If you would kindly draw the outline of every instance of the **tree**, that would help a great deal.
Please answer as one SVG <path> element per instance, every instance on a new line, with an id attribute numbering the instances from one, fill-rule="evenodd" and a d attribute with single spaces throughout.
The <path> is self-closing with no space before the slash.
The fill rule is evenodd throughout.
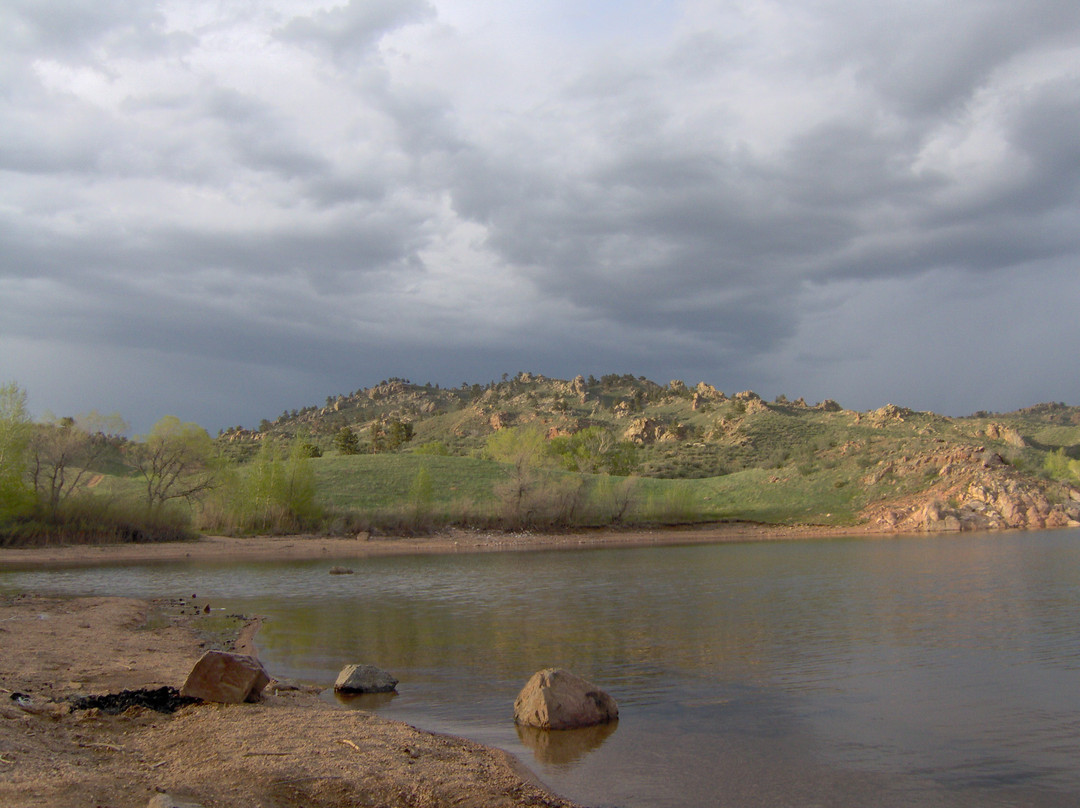
<path id="1" fill-rule="evenodd" d="M 0 385 L 0 519 L 5 519 L 22 512 L 29 506 L 31 499 L 25 477 L 27 452 L 32 431 L 31 423 L 26 405 L 26 393 L 14 383 Z"/>
<path id="2" fill-rule="evenodd" d="M 314 474 L 309 462 L 310 457 L 305 448 L 306 444 L 300 439 L 294 439 L 286 456 L 273 440 L 264 441 L 255 460 L 249 480 L 248 504 L 256 510 L 256 522 L 262 526 L 267 527 L 279 522 L 279 515 L 283 515 L 294 524 L 314 516 L 318 510 L 315 503 L 316 489 Z"/>
<path id="3" fill-rule="evenodd" d="M 506 504 L 509 516 L 518 522 L 528 521 L 537 506 L 536 499 L 542 487 L 542 480 L 539 470 L 548 457 L 548 448 L 545 435 L 537 425 L 529 424 L 521 427 L 499 430 L 488 437 L 485 447 L 485 454 L 488 458 L 508 465 L 509 476 L 505 483 L 496 486 L 496 493 Z"/>
<path id="4" fill-rule="evenodd" d="M 429 515 L 433 499 L 433 487 L 430 474 L 426 466 L 421 466 L 414 478 L 410 488 L 410 499 L 413 507 L 414 517 L 417 521 Z"/>
<path id="5" fill-rule="evenodd" d="M 556 438 L 551 441 L 551 451 L 561 459 L 565 467 L 570 470 L 589 473 L 605 473 L 624 476 L 630 474 L 637 465 L 637 450 L 633 443 L 619 440 L 615 433 L 601 426 L 594 426 L 579 431 L 571 435 Z"/>
<path id="6" fill-rule="evenodd" d="M 369 435 L 371 450 L 372 454 L 379 453 L 384 447 L 385 431 L 383 427 L 383 423 L 377 419 L 369 425 Z"/>
<path id="7" fill-rule="evenodd" d="M 359 441 L 356 435 L 351 428 L 347 426 L 343 426 L 335 436 L 333 441 L 335 449 L 342 455 L 354 455 L 359 453 Z"/>
<path id="8" fill-rule="evenodd" d="M 414 427 L 412 423 L 399 420 L 394 420 L 389 423 L 386 435 L 386 445 L 388 449 L 392 450 L 396 449 L 405 444 L 411 442 L 414 436 Z"/>
<path id="9" fill-rule="evenodd" d="M 29 445 L 28 456 L 28 475 L 38 501 L 47 518 L 55 518 L 62 504 L 97 467 L 98 462 L 114 447 L 120 434 L 128 427 L 118 415 L 104 416 L 93 411 L 88 414 L 62 418 L 48 417 L 34 429 Z"/>
<path id="10" fill-rule="evenodd" d="M 132 460 L 135 468 L 142 476 L 146 484 L 147 505 L 152 510 L 160 510 L 167 501 L 180 499 L 192 502 L 215 486 L 216 470 L 213 463 L 214 445 L 208 433 L 198 424 L 181 422 L 176 416 L 165 416 L 155 424 L 150 433 L 135 449 Z"/>

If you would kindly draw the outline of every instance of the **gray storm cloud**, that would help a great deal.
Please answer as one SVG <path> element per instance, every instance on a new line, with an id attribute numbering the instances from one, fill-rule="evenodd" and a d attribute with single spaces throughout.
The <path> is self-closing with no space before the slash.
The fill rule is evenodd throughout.
<path id="1" fill-rule="evenodd" d="M 942 3 L 733 3 L 317 2 L 12 2 L 0 3 L 0 132 L 0 378 L 20 381 L 40 410 L 115 409 L 139 425 L 171 411 L 215 427 L 246 422 L 396 374 L 453 385 L 528 369 L 555 375 L 619 372 L 710 381 L 723 388 L 843 399 L 848 406 L 873 407 L 887 401 L 953 412 L 1011 408 L 1046 400 L 1080 400 L 1080 382 L 1065 371 L 1080 336 L 1075 316 L 1080 234 L 1080 6 L 1046 0 L 1016 7 L 971 0 Z"/>

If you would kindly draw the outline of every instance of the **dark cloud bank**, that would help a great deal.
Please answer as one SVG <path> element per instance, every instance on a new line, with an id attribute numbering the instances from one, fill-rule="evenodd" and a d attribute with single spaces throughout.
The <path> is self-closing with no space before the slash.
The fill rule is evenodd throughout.
<path id="1" fill-rule="evenodd" d="M 863 409 L 891 402 L 956 414 L 1060 399 L 1080 404 L 1080 382 L 1071 367 L 1080 337 L 1080 6 L 1065 2 L 853 3 L 626 4 L 608 26 L 609 4 L 434 2 L 115 3 L 10 1 L 0 5 L 0 173 L 0 380 L 19 380 L 37 411 L 118 410 L 142 430 L 167 411 L 215 428 L 257 420 L 395 375 L 454 385 L 527 369 L 555 376 L 621 372 L 840 402 Z"/>

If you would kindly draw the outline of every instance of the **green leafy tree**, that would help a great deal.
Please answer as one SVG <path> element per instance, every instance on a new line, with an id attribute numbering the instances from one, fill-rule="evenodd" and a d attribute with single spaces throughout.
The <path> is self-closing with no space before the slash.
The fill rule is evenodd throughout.
<path id="1" fill-rule="evenodd" d="M 414 513 L 414 518 L 419 521 L 430 514 L 434 496 L 433 487 L 431 476 L 426 466 L 421 466 L 413 479 L 410 489 L 410 498 Z"/>
<path id="2" fill-rule="evenodd" d="M 632 442 L 620 441 L 613 431 L 600 426 L 594 426 L 579 431 L 571 435 L 558 437 L 551 441 L 551 452 L 558 456 L 564 466 L 570 470 L 588 473 L 603 473 L 624 476 L 633 472 L 637 465 L 637 448 Z"/>
<path id="3" fill-rule="evenodd" d="M 256 458 L 249 478 L 247 501 L 256 509 L 255 520 L 262 527 L 288 522 L 290 526 L 295 526 L 317 515 L 315 478 L 304 443 L 297 438 L 286 453 L 275 441 L 264 441 Z"/>
<path id="4" fill-rule="evenodd" d="M 334 437 L 333 443 L 336 451 L 342 455 L 354 455 L 359 453 L 359 441 L 356 435 L 351 428 L 347 426 L 343 426 Z"/>
<path id="5" fill-rule="evenodd" d="M 7 519 L 27 511 L 32 501 L 31 492 L 26 480 L 27 454 L 32 432 L 32 427 L 26 404 L 26 393 L 14 383 L 0 385 L 0 519 Z"/>
<path id="6" fill-rule="evenodd" d="M 550 455 L 545 434 L 538 426 L 530 424 L 519 427 L 499 430 L 488 437 L 485 446 L 485 457 L 508 465 L 509 478 L 497 487 L 496 493 L 503 501 L 510 518 L 519 523 L 527 522 L 537 507 L 537 499 L 543 487 L 540 469 L 549 462 Z"/>
<path id="7" fill-rule="evenodd" d="M 537 467 L 545 465 L 550 455 L 546 435 L 538 425 L 527 424 L 519 427 L 501 429 L 491 434 L 485 441 L 484 456 L 498 462 L 516 465 L 525 465 Z"/>
<path id="8" fill-rule="evenodd" d="M 147 504 L 151 511 L 159 510 L 169 501 L 183 499 L 190 503 L 214 487 L 216 479 L 214 444 L 207 432 L 198 424 L 181 422 L 179 418 L 169 415 L 159 420 L 142 442 L 134 447 L 132 462 L 134 467 L 144 480 Z"/>
<path id="9" fill-rule="evenodd" d="M 1062 447 L 1047 455 L 1044 466 L 1045 470 L 1052 478 L 1073 483 L 1080 483 L 1080 460 L 1070 459 Z"/>

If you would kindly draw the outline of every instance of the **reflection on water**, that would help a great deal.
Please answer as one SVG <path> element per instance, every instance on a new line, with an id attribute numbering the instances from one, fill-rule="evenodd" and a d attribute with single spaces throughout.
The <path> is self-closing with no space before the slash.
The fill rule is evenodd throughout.
<path id="1" fill-rule="evenodd" d="M 397 697 L 349 705 L 503 747 L 524 758 L 556 791 L 597 806 L 768 805 L 1072 806 L 1080 800 L 1080 546 L 1080 531 L 1044 533 L 369 559 L 353 562 L 354 576 L 329 576 L 330 563 L 140 566 L 0 574 L 0 589 L 198 597 L 218 608 L 267 616 L 257 640 L 267 666 L 276 674 L 330 685 L 346 663 L 375 663 L 400 679 Z M 618 728 L 608 734 L 534 737 L 514 728 L 512 700 L 536 669 L 565 666 L 611 693 L 621 705 Z"/>
<path id="2" fill-rule="evenodd" d="M 600 747 L 609 736 L 616 730 L 618 722 L 613 721 L 597 725 L 578 729 L 547 730 L 519 724 L 515 725 L 517 735 L 522 744 L 531 751 L 536 761 L 551 767 L 564 767 L 581 759 L 588 753 Z"/>
<path id="3" fill-rule="evenodd" d="M 354 694 L 338 692 L 331 689 L 325 692 L 332 695 L 334 700 L 340 705 L 347 708 L 368 711 L 375 711 L 389 706 L 398 694 L 392 691 L 388 692 L 364 693 Z"/>

